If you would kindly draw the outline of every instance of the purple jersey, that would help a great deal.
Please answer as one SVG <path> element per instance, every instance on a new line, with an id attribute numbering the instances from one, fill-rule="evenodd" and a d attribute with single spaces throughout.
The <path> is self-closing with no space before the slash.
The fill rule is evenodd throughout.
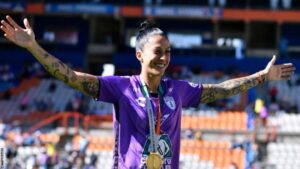
<path id="1" fill-rule="evenodd" d="M 100 81 L 99 98 L 100 101 L 108 102 L 114 104 L 114 131 L 115 137 L 114 158 L 113 156 L 114 164 L 113 168 L 124 169 L 146 169 L 146 160 L 147 156 L 150 152 L 149 128 L 149 124 L 146 107 L 146 100 L 141 90 L 141 85 L 140 76 L 136 75 L 137 76 L 112 76 L 98 77 Z M 163 92 L 160 102 L 161 106 L 161 133 L 158 144 L 158 151 L 163 158 L 163 169 L 179 169 L 180 136 L 181 115 L 182 107 L 196 106 L 200 103 L 200 99 L 202 91 L 202 85 L 198 84 L 190 83 L 186 81 L 178 80 L 162 79 L 160 85 L 162 86 Z M 156 123 L 157 111 L 157 106 L 154 99 L 159 99 L 151 97 L 151 102 L 153 107 L 155 124 Z"/>

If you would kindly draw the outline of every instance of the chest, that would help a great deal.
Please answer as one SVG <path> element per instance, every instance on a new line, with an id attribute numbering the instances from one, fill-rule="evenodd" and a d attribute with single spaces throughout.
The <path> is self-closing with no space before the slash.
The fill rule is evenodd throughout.
<path id="1" fill-rule="evenodd" d="M 175 92 L 168 92 L 163 93 L 160 97 L 150 97 L 150 101 L 153 112 L 153 118 L 156 125 L 157 123 L 157 118 L 158 112 L 160 109 L 160 117 L 161 131 L 165 132 L 170 129 L 172 129 L 173 124 L 180 122 L 181 108 L 181 101 L 178 96 Z M 149 130 L 149 120 L 147 108 L 147 104 L 146 98 L 143 93 L 138 90 L 132 90 L 132 91 L 124 93 L 126 98 L 122 99 L 122 103 L 121 103 L 126 111 L 123 115 L 127 115 L 126 119 L 131 121 L 134 127 L 140 129 Z"/>

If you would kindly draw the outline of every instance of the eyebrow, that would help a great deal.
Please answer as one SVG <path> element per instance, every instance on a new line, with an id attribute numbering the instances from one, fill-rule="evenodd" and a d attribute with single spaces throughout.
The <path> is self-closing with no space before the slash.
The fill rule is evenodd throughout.
<path id="1" fill-rule="evenodd" d="M 159 44 L 159 46 L 154 47 L 154 49 L 161 49 L 162 48 Z M 169 46 L 165 49 L 167 49 L 171 50 L 171 46 Z"/>

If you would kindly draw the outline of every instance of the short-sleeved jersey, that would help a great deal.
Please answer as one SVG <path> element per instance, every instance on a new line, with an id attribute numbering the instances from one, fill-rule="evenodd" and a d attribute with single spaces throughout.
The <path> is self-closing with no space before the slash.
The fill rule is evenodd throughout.
<path id="1" fill-rule="evenodd" d="M 146 159 L 149 153 L 150 148 L 149 131 L 149 124 L 146 107 L 146 99 L 141 90 L 141 85 L 140 76 L 135 75 L 133 76 L 110 76 L 98 77 L 100 83 L 99 96 L 98 100 L 106 102 L 113 103 L 114 107 L 114 126 L 115 144 L 113 156 L 114 164 L 113 168 L 124 169 L 146 169 Z M 161 80 L 160 84 L 163 90 L 161 97 L 151 97 L 151 102 L 154 113 L 154 119 L 156 124 L 157 110 L 157 102 L 154 100 L 160 98 L 161 112 L 161 133 L 158 140 L 158 151 L 163 158 L 163 169 L 179 169 L 180 138 L 181 112 L 183 107 L 199 106 L 202 89 L 202 84 L 196 84 L 181 80 L 172 80 L 165 78 Z"/>

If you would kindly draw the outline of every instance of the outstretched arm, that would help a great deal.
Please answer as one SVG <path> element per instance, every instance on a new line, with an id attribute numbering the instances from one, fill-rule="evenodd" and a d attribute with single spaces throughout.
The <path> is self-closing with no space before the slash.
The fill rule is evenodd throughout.
<path id="1" fill-rule="evenodd" d="M 265 69 L 254 74 L 244 77 L 228 80 L 218 84 L 203 84 L 203 90 L 201 98 L 201 103 L 207 103 L 212 102 L 218 99 L 238 94 L 239 93 L 244 92 L 251 88 L 256 86 L 267 81 L 274 80 L 288 80 L 294 72 L 296 70 L 292 63 L 283 64 L 279 65 L 274 65 L 274 64 L 276 60 L 276 56 L 274 55 L 272 59 L 268 64 Z"/>
<path id="2" fill-rule="evenodd" d="M 6 16 L 6 20 L 1 20 L 1 24 L 0 28 L 5 32 L 4 36 L 11 41 L 17 45 L 21 47 L 25 48 L 32 53 L 37 60 L 43 65 L 48 72 L 58 79 L 62 81 L 72 87 L 81 91 L 86 94 L 91 96 L 97 98 L 99 86 L 99 82 L 96 76 L 79 72 L 73 70 L 67 65 L 47 52 L 36 42 L 34 33 L 28 21 L 25 17 L 24 21 L 25 29 L 21 27 L 17 24 L 14 21 L 10 16 Z"/>

